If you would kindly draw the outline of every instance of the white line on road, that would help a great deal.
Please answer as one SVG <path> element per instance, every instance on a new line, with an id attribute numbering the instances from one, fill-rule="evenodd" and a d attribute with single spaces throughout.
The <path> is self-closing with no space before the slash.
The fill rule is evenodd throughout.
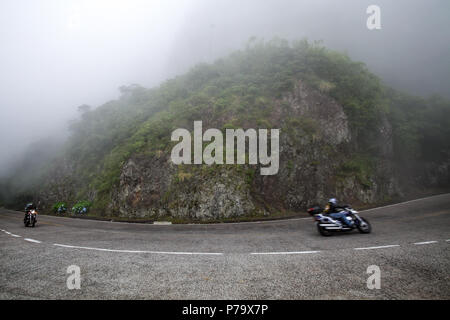
<path id="1" fill-rule="evenodd" d="M 81 249 L 92 250 L 109 252 L 130 253 L 142 253 L 161 254 L 182 255 L 223 255 L 223 253 L 201 252 L 174 252 L 154 251 L 132 250 L 107 249 L 101 248 L 75 246 L 60 244 L 53 244 L 56 246 L 68 248 Z"/>
<path id="2" fill-rule="evenodd" d="M 16 237 L 22 237 L 20 235 L 12 234 L 10 234 L 11 236 Z"/>
<path id="3" fill-rule="evenodd" d="M 427 241 L 423 242 L 419 242 L 413 244 L 415 245 L 420 245 L 431 244 L 439 242 L 437 241 Z"/>
<path id="4" fill-rule="evenodd" d="M 417 199 L 415 199 L 398 203 L 396 203 L 379 207 L 372 208 L 363 210 L 360 210 L 360 212 L 364 212 L 381 209 L 397 206 L 411 203 L 415 202 L 432 198 L 437 197 L 448 195 L 450 193 L 444 193 L 446 194 L 441 194 L 429 196 Z"/>
<path id="5" fill-rule="evenodd" d="M 36 240 L 28 238 L 24 238 L 25 241 L 27 241 L 35 243 L 41 243 L 41 241 Z"/>
<path id="6" fill-rule="evenodd" d="M 250 254 L 254 255 L 282 255 L 299 254 L 304 254 L 319 253 L 320 251 L 296 251 L 292 252 L 267 252 L 253 253 Z"/>
<path id="7" fill-rule="evenodd" d="M 398 247 L 401 245 L 385 245 L 387 246 L 382 246 L 366 247 L 358 248 L 354 248 L 354 250 L 365 250 L 376 249 L 389 248 L 394 247 Z"/>

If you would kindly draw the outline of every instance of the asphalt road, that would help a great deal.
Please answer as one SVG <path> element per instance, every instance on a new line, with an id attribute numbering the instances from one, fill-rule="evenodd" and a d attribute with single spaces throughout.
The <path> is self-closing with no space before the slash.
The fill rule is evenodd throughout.
<path id="1" fill-rule="evenodd" d="M 319 235 L 311 218 L 249 223 L 202 225 L 155 225 L 107 222 L 46 216 L 39 216 L 36 228 L 25 228 L 22 222 L 24 213 L 0 209 L 0 299 L 318 299 L 450 299 L 450 193 L 395 205 L 364 211 L 360 214 L 371 222 L 374 231 L 370 234 L 344 233 L 325 238 Z M 68 289 L 66 282 L 69 276 L 66 269 L 72 265 L 79 266 L 81 274 L 80 289 Z M 367 268 L 372 265 L 380 267 L 381 289 L 369 289 Z"/>

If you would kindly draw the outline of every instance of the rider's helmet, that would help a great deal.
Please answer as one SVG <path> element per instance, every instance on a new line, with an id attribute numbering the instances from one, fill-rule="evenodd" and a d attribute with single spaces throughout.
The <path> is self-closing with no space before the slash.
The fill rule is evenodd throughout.
<path id="1" fill-rule="evenodd" d="M 328 203 L 335 205 L 337 205 L 337 199 L 336 198 L 332 198 L 330 199 L 329 199 Z"/>

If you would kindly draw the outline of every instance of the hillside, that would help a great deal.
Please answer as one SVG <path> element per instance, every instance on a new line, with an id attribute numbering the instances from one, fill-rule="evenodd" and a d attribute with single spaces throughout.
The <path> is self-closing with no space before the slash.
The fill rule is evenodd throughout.
<path id="1" fill-rule="evenodd" d="M 80 119 L 71 124 L 71 137 L 53 160 L 34 170 L 36 174 L 27 186 L 13 184 L 22 178 L 19 169 L 9 181 L 3 182 L 3 202 L 10 206 L 21 205 L 24 200 L 38 199 L 46 212 L 50 212 L 54 202 L 65 201 L 70 206 L 81 200 L 91 201 L 91 215 L 136 218 L 169 219 L 176 221 L 209 221 L 283 215 L 303 211 L 307 206 L 334 196 L 345 202 L 364 204 L 375 204 L 419 190 L 450 187 L 450 102 L 437 96 L 426 98 L 414 97 L 387 87 L 361 63 L 355 62 L 345 55 L 303 40 L 290 45 L 287 41 L 276 39 L 268 42 L 250 41 L 245 49 L 210 64 L 198 65 L 186 74 L 167 81 L 156 88 L 148 89 L 135 85 L 121 87 L 121 97 L 92 110 L 84 108 Z M 202 119 L 204 128 L 217 128 L 223 131 L 228 128 L 280 128 L 280 167 L 276 176 L 259 175 L 260 165 L 174 165 L 170 160 L 171 149 L 176 144 L 170 140 L 172 131 L 178 128 L 193 129 L 193 122 Z"/>

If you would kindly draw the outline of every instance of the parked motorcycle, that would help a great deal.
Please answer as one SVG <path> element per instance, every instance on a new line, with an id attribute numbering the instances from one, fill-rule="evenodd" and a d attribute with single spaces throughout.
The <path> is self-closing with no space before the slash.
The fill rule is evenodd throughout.
<path id="1" fill-rule="evenodd" d="M 357 211 L 353 209 L 349 206 L 347 206 L 342 210 L 346 213 L 345 218 L 350 224 L 348 225 L 338 219 L 335 219 L 324 213 L 324 209 L 318 206 L 314 206 L 306 210 L 313 218 L 316 223 L 317 228 L 319 232 L 322 236 L 329 236 L 333 234 L 333 232 L 340 232 L 351 231 L 357 228 L 360 233 L 371 233 L 371 226 L 367 219 L 360 217 Z"/>
<path id="2" fill-rule="evenodd" d="M 37 211 L 33 209 L 31 210 L 26 212 L 24 220 L 24 223 L 25 227 L 32 226 L 30 227 L 35 227 L 36 221 L 37 223 Z"/>

